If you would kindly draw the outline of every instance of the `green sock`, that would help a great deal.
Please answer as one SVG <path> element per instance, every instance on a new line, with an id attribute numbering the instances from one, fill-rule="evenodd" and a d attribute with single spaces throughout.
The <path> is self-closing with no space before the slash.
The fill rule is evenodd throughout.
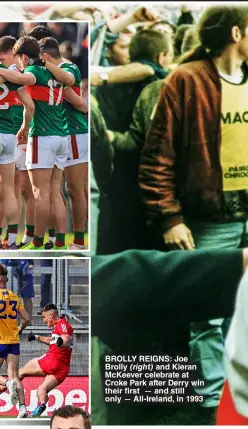
<path id="1" fill-rule="evenodd" d="M 25 235 L 29 237 L 33 237 L 34 235 L 34 225 L 31 225 L 25 224 L 24 236 Z"/>
<path id="2" fill-rule="evenodd" d="M 35 247 L 39 247 L 43 246 L 44 239 L 44 235 L 43 237 L 39 237 L 35 235 L 34 236 L 34 237 L 32 241 L 32 243 Z"/>
<path id="3" fill-rule="evenodd" d="M 57 233 L 56 236 L 55 246 L 60 247 L 65 246 L 65 233 Z"/>
<path id="4" fill-rule="evenodd" d="M 79 245 L 84 245 L 84 232 L 74 232 L 74 238 L 73 243 Z"/>
<path id="5" fill-rule="evenodd" d="M 8 234 L 17 234 L 18 230 L 18 224 L 14 224 L 12 225 L 8 225 Z"/>

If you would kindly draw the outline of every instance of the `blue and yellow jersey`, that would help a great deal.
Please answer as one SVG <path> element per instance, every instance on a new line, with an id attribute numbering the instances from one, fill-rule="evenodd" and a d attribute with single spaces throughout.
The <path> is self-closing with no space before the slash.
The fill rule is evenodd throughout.
<path id="1" fill-rule="evenodd" d="M 17 319 L 19 311 L 24 309 L 23 303 L 19 297 L 14 293 L 5 287 L 4 289 L 0 289 L 0 344 L 12 344 L 19 343 L 18 321 Z"/>

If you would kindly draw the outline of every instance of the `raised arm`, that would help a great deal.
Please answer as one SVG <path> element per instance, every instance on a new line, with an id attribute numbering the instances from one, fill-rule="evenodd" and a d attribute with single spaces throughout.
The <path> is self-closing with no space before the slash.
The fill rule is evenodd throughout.
<path id="1" fill-rule="evenodd" d="M 102 86 L 103 84 L 102 73 L 107 74 L 107 80 L 109 84 L 120 83 L 125 83 L 142 81 L 154 75 L 154 70 L 148 65 L 143 64 L 141 63 L 135 62 L 130 64 L 116 67 L 106 73 L 105 71 L 99 72 L 91 72 L 90 79 L 91 86 Z"/>

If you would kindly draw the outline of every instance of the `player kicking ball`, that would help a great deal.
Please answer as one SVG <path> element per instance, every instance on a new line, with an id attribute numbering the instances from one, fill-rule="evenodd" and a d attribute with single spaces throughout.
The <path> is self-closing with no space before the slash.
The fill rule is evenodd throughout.
<path id="1" fill-rule="evenodd" d="M 19 297 L 6 287 L 8 280 L 8 272 L 6 267 L 0 264 L 0 368 L 5 360 L 6 361 L 8 378 L 7 381 L 4 377 L 0 376 L 0 393 L 1 393 L 8 389 L 9 391 L 11 403 L 15 406 L 19 400 L 19 413 L 18 418 L 23 418 L 28 417 L 27 408 L 26 410 L 23 385 L 18 375 L 20 350 L 20 341 L 19 336 L 29 323 L 30 322 L 30 318 L 23 305 Z M 19 329 L 17 318 L 19 314 L 22 319 Z"/>
<path id="2" fill-rule="evenodd" d="M 43 321 L 49 328 L 53 328 L 51 337 L 40 336 L 30 333 L 28 337 L 28 341 L 32 341 L 37 340 L 42 343 L 49 345 L 49 349 L 47 353 L 39 358 L 31 359 L 19 372 L 20 381 L 27 376 L 45 376 L 43 383 L 39 386 L 37 391 L 38 405 L 28 417 L 38 417 L 45 411 L 48 400 L 48 393 L 58 385 L 61 384 L 68 375 L 70 370 L 70 362 L 73 344 L 73 329 L 66 319 L 59 316 L 56 305 L 52 304 L 47 304 L 42 313 Z"/>

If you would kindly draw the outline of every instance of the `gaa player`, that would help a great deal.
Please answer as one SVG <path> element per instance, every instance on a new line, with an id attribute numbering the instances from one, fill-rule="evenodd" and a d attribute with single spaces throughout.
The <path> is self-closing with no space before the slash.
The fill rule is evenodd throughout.
<path id="1" fill-rule="evenodd" d="M 25 165 L 27 144 L 19 144 L 20 153 L 16 161 L 16 165 L 17 169 L 15 173 L 15 190 L 16 196 L 20 198 L 19 187 L 24 199 L 25 209 L 25 231 L 21 243 L 18 247 L 19 248 L 26 244 L 31 242 L 34 234 L 34 198 L 31 185 L 26 167 Z M 18 70 L 18 66 L 16 63 L 16 58 L 14 57 L 13 48 L 17 40 L 12 36 L 4 36 L 0 38 L 0 61 L 4 66 L 13 70 Z M 17 97 L 12 108 L 14 115 L 14 126 L 15 134 L 17 134 L 22 125 L 23 117 L 23 105 Z M 3 219 L 0 219 L 0 225 L 2 228 Z M 21 206 L 20 201 L 19 204 Z"/>
<path id="2" fill-rule="evenodd" d="M 45 376 L 43 383 L 39 386 L 37 391 L 38 401 L 38 405 L 34 411 L 30 415 L 30 417 L 38 417 L 45 411 L 48 400 L 48 393 L 58 385 L 61 384 L 68 375 L 70 370 L 70 362 L 73 344 L 73 329 L 66 319 L 59 316 L 56 305 L 52 304 L 47 304 L 42 312 L 43 322 L 46 323 L 49 328 L 53 328 L 51 337 L 47 337 L 36 335 L 32 333 L 29 334 L 28 339 L 30 342 L 36 340 L 42 343 L 49 345 L 49 349 L 47 353 L 39 358 L 31 359 L 19 372 L 19 376 L 21 380 L 27 376 Z"/>
<path id="3" fill-rule="evenodd" d="M 23 305 L 19 297 L 6 287 L 8 280 L 8 272 L 6 267 L 0 264 L 0 368 L 5 360 L 6 361 L 8 378 L 7 381 L 4 377 L 0 376 L 0 386 L 5 387 L 9 390 L 11 402 L 14 406 L 19 401 L 19 418 L 23 418 L 28 416 L 27 410 L 25 404 L 25 397 L 22 383 L 18 375 L 20 350 L 20 341 L 19 336 L 29 323 L 30 322 L 30 318 Z M 19 314 L 21 316 L 22 320 L 20 327 L 18 329 L 18 323 L 17 318 Z"/>
<path id="4" fill-rule="evenodd" d="M 82 98 L 82 89 L 81 74 L 78 66 L 70 62 L 64 61 L 60 54 L 58 42 L 53 37 L 47 37 L 40 40 L 39 44 L 41 58 L 46 61 L 45 66 L 55 77 L 60 82 L 66 84 L 65 79 L 71 88 L 66 88 L 64 92 L 63 112 L 64 128 L 69 140 L 69 155 L 65 165 L 65 175 L 69 192 L 72 202 L 72 211 L 74 238 L 73 243 L 69 248 L 71 250 L 80 250 L 85 249 L 84 240 L 85 225 L 87 216 L 87 198 L 88 178 L 88 126 L 83 116 L 83 112 L 76 109 L 67 99 L 68 95 L 70 97 L 72 91 Z M 85 101 L 84 109 L 88 109 Z M 60 68 L 67 74 L 62 74 Z M 68 78 L 70 78 L 70 83 L 68 83 Z"/>
<path id="5" fill-rule="evenodd" d="M 50 215 L 50 203 L 52 213 L 54 217 L 57 235 L 54 249 L 65 249 L 66 209 L 61 194 L 61 184 L 64 166 L 66 160 L 68 155 L 68 141 L 64 129 L 62 115 L 63 85 L 56 81 L 53 76 L 46 68 L 42 66 L 42 62 L 39 58 L 40 49 L 37 40 L 32 37 L 24 36 L 17 41 L 13 49 L 14 53 L 17 57 L 23 69 L 23 73 L 19 73 L 11 70 L 4 70 L 0 75 L 5 79 L 12 82 L 22 84 L 26 86 L 35 104 L 35 114 L 29 131 L 29 135 L 26 158 L 26 164 L 33 190 L 35 201 L 35 228 L 34 237 L 31 244 L 22 247 L 23 250 L 32 250 L 43 249 L 44 236 Z"/>

